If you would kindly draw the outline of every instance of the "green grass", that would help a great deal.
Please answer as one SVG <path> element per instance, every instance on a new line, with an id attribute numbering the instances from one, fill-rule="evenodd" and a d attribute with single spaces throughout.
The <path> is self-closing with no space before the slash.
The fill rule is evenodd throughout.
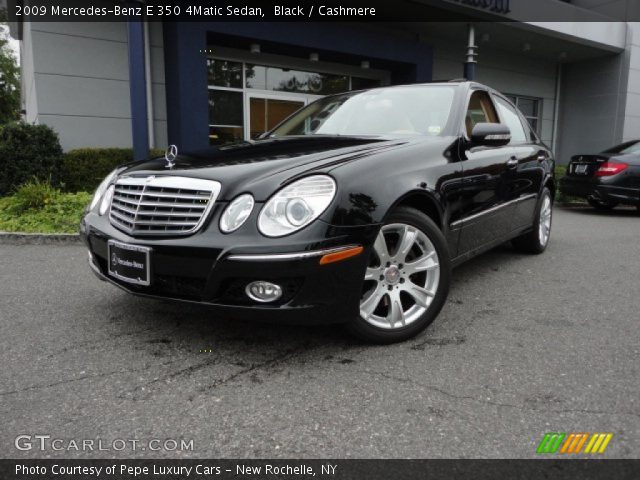
<path id="1" fill-rule="evenodd" d="M 77 233 L 81 217 L 86 207 L 91 200 L 92 195 L 88 192 L 64 193 L 46 186 L 39 190 L 31 184 L 26 187 L 29 193 L 24 190 L 25 186 L 21 187 L 15 194 L 0 198 L 0 231 L 32 233 Z"/>

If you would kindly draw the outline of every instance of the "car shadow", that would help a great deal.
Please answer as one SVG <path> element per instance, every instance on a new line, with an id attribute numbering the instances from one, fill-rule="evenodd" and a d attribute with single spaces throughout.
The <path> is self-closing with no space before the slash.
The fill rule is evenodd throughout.
<path id="1" fill-rule="evenodd" d="M 465 348 L 465 325 L 457 324 L 455 336 L 437 320 L 433 326 L 410 341 L 388 346 L 369 344 L 351 337 L 340 324 L 324 325 L 297 325 L 243 320 L 220 314 L 208 306 L 132 296 L 120 291 L 107 298 L 109 315 L 96 320 L 95 327 L 109 333 L 111 337 L 128 339 L 121 345 L 120 340 L 112 345 L 116 355 L 126 356 L 133 345 L 142 364 L 146 365 L 150 359 L 160 366 L 153 374 L 121 389 L 117 397 L 124 399 L 142 400 L 164 391 L 178 380 L 190 398 L 202 394 L 210 395 L 215 389 L 230 382 L 261 383 L 273 380 L 283 375 L 312 374 L 324 365 L 328 368 L 367 368 L 371 365 L 378 367 L 380 356 L 395 356 L 401 350 L 422 351 L 449 346 L 453 348 Z M 482 281 L 483 275 L 491 275 L 503 268 L 508 268 L 528 256 L 517 252 L 510 245 L 502 245 L 455 268 L 449 301 L 455 303 L 455 297 L 464 296 L 467 282 Z M 445 305 L 442 318 L 446 318 L 447 305 Z"/>
<path id="2" fill-rule="evenodd" d="M 204 349 L 215 343 L 238 344 L 245 348 L 253 346 L 285 345 L 297 342 L 303 342 L 309 345 L 334 345 L 337 349 L 376 346 L 357 339 L 349 334 L 341 323 L 325 324 L 283 323 L 276 320 L 270 321 L 245 320 L 221 314 L 213 307 L 205 305 L 160 299 L 137 297 L 120 291 L 112 301 L 111 308 L 117 311 L 127 312 L 136 311 L 135 315 L 126 317 L 126 327 L 141 331 L 147 331 L 152 327 L 155 332 L 171 332 L 176 342 Z M 519 252 L 507 242 L 467 261 L 453 270 L 451 289 L 449 296 L 449 300 L 467 283 L 477 277 L 496 273 L 530 257 L 530 255 Z M 155 339 L 156 343 L 173 343 L 173 339 Z"/>
<path id="3" fill-rule="evenodd" d="M 453 269 L 452 282 L 452 290 L 457 283 L 463 280 L 467 281 L 468 276 L 481 275 L 492 272 L 497 272 L 519 261 L 530 257 L 532 255 L 520 252 L 513 247 L 510 242 L 506 242 L 490 250 L 468 260 Z"/>
<path id="4" fill-rule="evenodd" d="M 127 319 L 129 325 L 137 330 L 144 331 L 152 325 L 157 332 L 170 332 L 171 337 L 163 341 L 196 346 L 200 349 L 205 350 L 221 343 L 242 345 L 245 349 L 250 346 L 285 344 L 302 341 L 317 344 L 334 342 L 346 346 L 357 341 L 348 338 L 340 325 L 320 325 L 286 324 L 275 321 L 261 321 L 238 319 L 228 315 L 222 315 L 210 306 L 166 300 L 135 297 L 122 292 L 114 301 L 115 310 L 135 310 L 136 315 Z"/>
<path id="5" fill-rule="evenodd" d="M 119 291 L 111 302 L 111 310 L 117 312 L 135 312 L 135 316 L 115 313 L 112 318 L 124 328 L 145 333 L 150 339 L 140 339 L 156 345 L 177 345 L 197 352 L 222 348 L 227 351 L 241 352 L 271 347 L 288 348 L 292 345 L 304 345 L 308 348 L 323 347 L 333 351 L 342 351 L 357 348 L 375 348 L 376 345 L 361 341 L 349 334 L 343 324 L 311 325 L 238 319 L 228 315 L 221 315 L 212 307 L 192 303 L 137 297 Z M 449 300 L 470 280 L 498 272 L 529 256 L 518 252 L 508 244 L 504 244 L 466 262 L 454 270 Z M 417 338 L 430 334 L 428 330 L 420 334 Z"/>
<path id="6" fill-rule="evenodd" d="M 612 217 L 640 217 L 640 210 L 632 206 L 620 206 L 610 210 L 597 210 L 587 205 L 583 206 L 557 206 L 556 208 L 565 211 L 587 216 Z"/>

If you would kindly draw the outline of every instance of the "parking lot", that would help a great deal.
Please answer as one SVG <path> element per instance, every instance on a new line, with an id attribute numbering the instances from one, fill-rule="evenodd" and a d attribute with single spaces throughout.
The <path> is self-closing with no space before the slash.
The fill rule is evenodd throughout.
<path id="1" fill-rule="evenodd" d="M 640 215 L 630 208 L 600 215 L 591 209 L 556 209 L 550 246 L 543 256 L 521 255 L 505 245 L 456 269 L 449 301 L 434 324 L 415 340 L 391 346 L 370 346 L 351 340 L 337 327 L 296 327 L 241 322 L 215 316 L 205 307 L 136 298 L 97 280 L 90 272 L 82 246 L 0 246 L 0 331 L 3 347 L 0 352 L 0 455 L 5 458 L 52 457 L 128 458 L 199 457 L 326 457 L 330 458 L 483 457 L 532 457 L 545 432 L 613 432 L 606 457 L 638 457 L 640 453 Z M 62 439 L 192 439 L 193 451 L 17 451 L 13 440 L 20 434 L 43 434 Z"/>

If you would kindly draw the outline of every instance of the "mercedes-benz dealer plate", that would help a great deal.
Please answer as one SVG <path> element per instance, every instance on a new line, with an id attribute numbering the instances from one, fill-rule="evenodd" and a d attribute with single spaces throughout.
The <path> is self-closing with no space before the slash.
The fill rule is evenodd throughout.
<path id="1" fill-rule="evenodd" d="M 112 240 L 108 240 L 108 274 L 123 281 L 134 284 L 146 286 L 150 285 L 150 255 L 151 249 L 148 247 L 126 244 Z"/>

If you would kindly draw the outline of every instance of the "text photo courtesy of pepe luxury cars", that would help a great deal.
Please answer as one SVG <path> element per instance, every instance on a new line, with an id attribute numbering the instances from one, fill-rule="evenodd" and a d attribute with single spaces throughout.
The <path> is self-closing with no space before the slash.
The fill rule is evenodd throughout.
<path id="1" fill-rule="evenodd" d="M 453 459 L 432 471 L 451 479 L 459 468 L 515 479 L 522 468 L 533 468 L 544 479 L 560 468 L 570 478 L 637 478 L 640 473 L 637 282 L 640 260 L 640 11 L 624 0 L 624 16 L 586 1 L 543 0 L 534 13 L 522 2 L 400 1 L 394 10 L 375 0 L 272 5 L 230 2 L 134 2 L 56 0 L 42 10 L 32 2 L 0 2 L 0 365 L 0 478 L 29 480 L 37 478 L 249 478 L 416 478 L 437 459 Z M 273 21 L 272 7 L 289 13 L 287 21 Z"/>

